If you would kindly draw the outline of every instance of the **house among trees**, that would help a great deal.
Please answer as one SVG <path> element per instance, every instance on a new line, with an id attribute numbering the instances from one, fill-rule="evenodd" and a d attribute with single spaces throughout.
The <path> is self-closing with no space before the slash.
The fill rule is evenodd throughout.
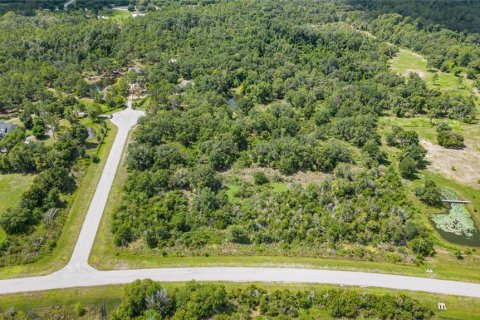
<path id="1" fill-rule="evenodd" d="M 17 127 L 15 124 L 3 122 L 0 122 L 0 138 L 2 138 L 7 134 L 12 131 Z"/>

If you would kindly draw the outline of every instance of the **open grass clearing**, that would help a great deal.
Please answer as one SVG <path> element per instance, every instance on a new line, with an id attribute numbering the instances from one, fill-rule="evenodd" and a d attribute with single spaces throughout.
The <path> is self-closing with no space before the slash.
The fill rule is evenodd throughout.
<path id="1" fill-rule="evenodd" d="M 106 15 L 109 18 L 115 20 L 121 20 L 127 18 L 131 18 L 132 16 L 132 12 L 129 11 L 124 8 L 115 8 L 111 10 L 112 12 Z"/>
<path id="2" fill-rule="evenodd" d="M 107 112 L 109 109 L 106 105 L 98 103 L 96 103 L 93 99 L 87 98 L 80 98 L 79 101 L 85 105 L 87 113 L 93 111 L 91 110 L 95 110 L 95 106 L 99 106 L 101 110 L 101 112 Z"/>
<path id="3" fill-rule="evenodd" d="M 15 207 L 20 199 L 23 192 L 27 191 L 33 182 L 35 175 L 17 174 L 0 174 L 0 215 L 2 215 L 8 208 Z M 0 244 L 8 237 L 5 232 L 0 226 Z"/>
<path id="4" fill-rule="evenodd" d="M 427 140 L 422 140 L 421 144 L 427 151 L 426 159 L 429 163 L 428 168 L 434 172 L 437 172 L 446 177 L 467 185 L 480 189 L 480 152 L 467 147 L 466 149 L 460 150 L 448 149 L 432 143 Z"/>
<path id="5" fill-rule="evenodd" d="M 390 62 L 391 70 L 403 76 L 408 76 L 410 72 L 416 73 L 425 80 L 428 86 L 436 89 L 460 92 L 464 94 L 470 94 L 475 93 L 472 80 L 467 79 L 462 75 L 456 76 L 452 73 L 447 73 L 437 70 L 429 69 L 427 66 L 427 59 L 421 55 L 420 55 L 410 50 L 400 48 L 398 53 Z M 435 82 L 434 74 L 438 74 L 438 78 Z"/>
<path id="6" fill-rule="evenodd" d="M 62 232 L 52 253 L 43 257 L 35 263 L 24 265 L 11 266 L 0 268 L 0 278 L 9 278 L 25 276 L 42 275 L 49 274 L 62 268 L 69 260 L 80 231 L 83 221 L 89 206 L 110 150 L 112 144 L 116 135 L 117 128 L 113 124 L 108 123 L 109 130 L 103 144 L 100 148 L 98 155 L 101 161 L 97 164 L 91 163 L 86 159 L 84 165 L 88 167 L 81 180 L 79 187 L 72 196 L 69 212 L 64 226 Z"/>
<path id="7" fill-rule="evenodd" d="M 448 178 L 469 186 L 480 189 L 480 124 L 465 124 L 458 120 L 444 119 L 433 119 L 433 125 L 427 117 L 404 118 L 386 117 L 381 117 L 379 123 L 379 128 L 383 135 L 391 130 L 393 126 L 399 126 L 407 130 L 412 130 L 416 131 L 421 139 L 421 144 L 427 151 L 426 159 L 429 163 L 428 167 L 431 171 L 436 172 Z M 449 124 L 455 132 L 462 134 L 465 140 L 465 148 L 460 150 L 444 148 L 438 144 L 436 136 L 436 129 L 434 125 L 441 122 L 445 122 Z"/>
<path id="8" fill-rule="evenodd" d="M 123 295 L 125 285 L 112 285 L 86 288 L 63 289 L 39 292 L 7 295 L 0 296 L 0 309 L 5 310 L 11 308 L 18 310 L 32 311 L 39 308 L 53 306 L 70 306 L 79 303 L 87 307 L 92 307 L 99 310 L 104 302 L 109 316 L 117 307 Z M 341 287 L 333 285 L 297 284 L 278 283 L 253 283 L 257 286 L 270 291 L 287 289 L 291 291 L 304 291 L 333 289 L 352 290 L 357 292 L 384 295 L 385 294 L 404 294 L 420 301 L 436 313 L 436 319 L 477 319 L 480 308 L 480 299 L 405 291 L 400 291 L 376 288 L 363 288 L 344 286 Z M 251 283 L 240 283 L 220 282 L 229 290 L 248 287 Z M 162 286 L 168 289 L 172 289 L 184 286 L 186 283 L 162 283 Z M 437 311 L 437 304 L 440 302 L 445 303 L 447 307 L 447 311 Z M 319 319 L 332 319 L 326 312 Z"/>
<path id="9" fill-rule="evenodd" d="M 20 199 L 23 192 L 27 191 L 31 185 L 35 176 L 31 174 L 0 174 L 0 215 L 7 209 L 16 205 Z"/>

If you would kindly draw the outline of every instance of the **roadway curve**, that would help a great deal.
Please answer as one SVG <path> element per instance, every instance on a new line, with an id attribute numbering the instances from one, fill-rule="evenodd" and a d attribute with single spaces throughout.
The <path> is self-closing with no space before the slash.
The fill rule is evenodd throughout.
<path id="1" fill-rule="evenodd" d="M 69 0 L 65 2 L 64 7 L 65 10 L 68 9 L 68 6 L 77 0 Z"/>
<path id="2" fill-rule="evenodd" d="M 127 109 L 113 115 L 112 122 L 118 126 L 118 131 L 88 211 L 70 261 L 63 269 L 46 276 L 0 280 L 0 294 L 4 294 L 66 288 L 128 283 L 138 279 L 150 278 L 154 280 L 167 282 L 195 280 L 200 281 L 266 282 L 305 283 L 318 283 L 386 288 L 465 296 L 480 298 L 480 284 L 395 275 L 358 272 L 285 268 L 210 267 L 200 268 L 167 268 L 131 270 L 99 271 L 88 265 L 88 260 L 107 200 L 127 139 L 129 130 L 135 125 L 144 112 L 131 109 L 132 97 L 130 95 Z"/>

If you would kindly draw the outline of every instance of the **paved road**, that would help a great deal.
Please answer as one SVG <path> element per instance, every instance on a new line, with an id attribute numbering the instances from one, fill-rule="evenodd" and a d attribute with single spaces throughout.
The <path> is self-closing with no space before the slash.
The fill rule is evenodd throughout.
<path id="1" fill-rule="evenodd" d="M 117 136 L 116 136 L 92 200 L 75 247 L 71 259 L 66 268 L 70 270 L 81 268 L 86 270 L 91 269 L 87 262 L 90 254 L 106 203 L 116 172 L 122 156 L 124 146 L 127 140 L 129 131 L 137 122 L 139 117 L 143 115 L 142 111 L 133 110 L 131 107 L 132 103 L 132 95 L 128 100 L 128 108 L 120 112 L 114 114 L 111 120 L 118 128 Z"/>
<path id="2" fill-rule="evenodd" d="M 0 282 L 0 294 L 30 291 L 36 291 L 52 289 L 128 283 L 137 279 L 149 278 L 157 281 L 172 282 L 195 280 L 200 281 L 262 282 L 305 283 L 317 283 L 377 287 L 418 291 L 475 297 L 480 298 L 480 284 L 441 280 L 415 277 L 357 272 L 322 270 L 283 268 L 244 268 L 208 267 L 210 268 L 173 268 L 113 271 L 97 271 L 92 268 L 71 270 L 64 269 L 51 275 L 39 277 L 5 280 Z"/>
<path id="3" fill-rule="evenodd" d="M 137 279 L 149 278 L 160 281 L 188 281 L 194 279 L 200 281 L 266 282 L 307 283 L 318 283 L 361 286 L 367 286 L 420 291 L 445 294 L 467 296 L 480 298 L 480 284 L 394 275 L 357 272 L 287 268 L 249 268 L 243 267 L 233 268 L 219 267 L 197 268 L 174 268 L 104 271 L 98 271 L 88 265 L 88 257 L 93 244 L 113 181 L 127 138 L 129 130 L 137 123 L 138 118 L 142 116 L 142 112 L 131 109 L 132 97 L 130 96 L 128 102 L 128 108 L 113 115 L 112 122 L 118 126 L 118 132 L 101 176 L 70 261 L 62 270 L 46 276 L 12 279 L 0 281 L 0 294 L 65 288 L 128 283 Z"/>
<path id="4" fill-rule="evenodd" d="M 64 5 L 64 9 L 67 9 L 69 5 L 76 1 L 77 0 L 70 0 L 66 1 Z"/>

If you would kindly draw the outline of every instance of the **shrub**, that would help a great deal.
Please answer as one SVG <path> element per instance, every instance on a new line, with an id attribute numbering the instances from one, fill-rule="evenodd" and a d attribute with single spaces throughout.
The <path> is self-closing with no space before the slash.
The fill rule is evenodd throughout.
<path id="1" fill-rule="evenodd" d="M 433 241 L 431 239 L 427 238 L 420 238 L 418 237 L 412 240 L 411 240 L 409 244 L 412 250 L 419 255 L 424 257 L 428 256 L 432 256 L 435 252 L 433 245 Z"/>
<path id="2" fill-rule="evenodd" d="M 464 140 L 463 136 L 457 133 L 454 133 L 449 125 L 445 123 L 442 123 L 437 126 L 437 140 L 439 144 L 440 145 L 446 148 L 456 149 L 460 149 L 464 147 Z"/>
<path id="3" fill-rule="evenodd" d="M 269 180 L 263 171 L 258 171 L 253 174 L 253 177 L 255 184 L 260 185 L 268 184 Z"/>
<path id="4" fill-rule="evenodd" d="M 249 244 L 250 242 L 250 238 L 249 238 L 247 230 L 243 227 L 238 225 L 233 225 L 228 228 L 228 233 L 229 237 L 228 238 L 230 242 L 242 244 Z"/>
<path id="5" fill-rule="evenodd" d="M 437 207 L 442 205 L 442 197 L 440 189 L 437 186 L 434 182 L 430 180 L 426 180 L 424 185 L 425 186 L 416 188 L 415 191 L 416 196 L 423 202 L 431 206 Z"/>
<path id="6" fill-rule="evenodd" d="M 45 128 L 41 125 L 39 124 L 35 124 L 32 129 L 32 134 L 37 138 L 42 138 L 44 135 Z"/>
<path id="7" fill-rule="evenodd" d="M 86 314 L 86 310 L 84 306 L 80 303 L 79 302 L 75 304 L 73 308 L 74 308 L 74 312 L 77 316 L 81 317 L 85 315 Z"/>

